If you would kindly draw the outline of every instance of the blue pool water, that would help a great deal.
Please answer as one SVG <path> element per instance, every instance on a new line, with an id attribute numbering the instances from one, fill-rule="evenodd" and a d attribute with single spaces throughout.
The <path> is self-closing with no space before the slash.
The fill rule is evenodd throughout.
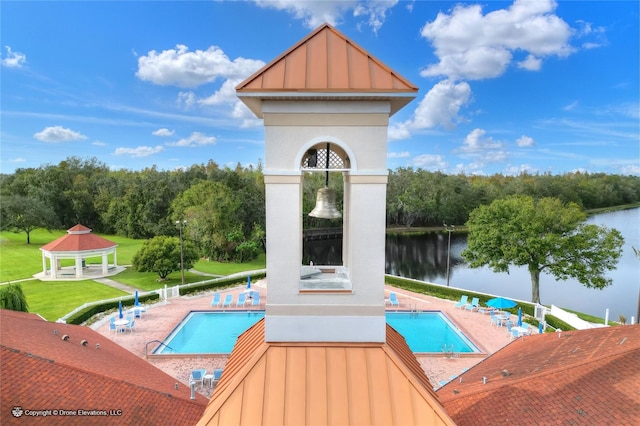
<path id="1" fill-rule="evenodd" d="M 242 311 L 240 312 L 191 312 L 183 320 L 156 350 L 153 354 L 230 354 L 238 336 L 245 331 L 264 316 L 264 311 Z M 480 352 L 478 348 L 441 312 L 422 312 L 416 313 L 388 312 L 386 316 L 387 322 L 405 338 L 411 350 L 415 353 L 430 353 L 453 352 L 463 353 Z"/>

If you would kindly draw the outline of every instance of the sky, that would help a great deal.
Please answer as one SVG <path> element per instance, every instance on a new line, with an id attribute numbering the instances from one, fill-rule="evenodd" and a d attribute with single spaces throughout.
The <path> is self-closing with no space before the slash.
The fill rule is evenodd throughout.
<path id="1" fill-rule="evenodd" d="M 140 170 L 154 166 L 160 170 L 173 170 L 213 161 L 222 167 L 256 166 L 264 160 L 264 126 L 235 95 L 235 86 L 327 21 L 375 57 L 420 88 L 414 100 L 390 118 L 387 168 L 409 167 L 454 174 L 478 175 L 556 174 L 578 172 L 640 175 L 640 1 L 556 1 L 547 0 L 458 2 L 381 0 L 303 1 L 299 0 L 247 1 L 2 1 L 0 5 L 0 172 L 12 174 L 17 169 L 55 165 L 69 157 L 95 158 L 114 169 Z"/>

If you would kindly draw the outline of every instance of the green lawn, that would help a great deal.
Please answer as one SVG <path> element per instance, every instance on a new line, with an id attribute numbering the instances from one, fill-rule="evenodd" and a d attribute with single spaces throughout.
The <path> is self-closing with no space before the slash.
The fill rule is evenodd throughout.
<path id="1" fill-rule="evenodd" d="M 27 279 L 20 283 L 26 297 L 30 312 L 37 313 L 49 320 L 54 321 L 87 302 L 102 300 L 128 295 L 126 293 L 103 284 L 91 280 L 43 282 L 31 278 L 33 275 L 42 271 L 42 257 L 40 247 L 64 235 L 66 231 L 60 230 L 50 232 L 39 228 L 31 233 L 31 244 L 26 244 L 26 233 L 0 232 L 0 283 Z M 150 291 L 167 286 L 171 287 L 181 283 L 180 271 L 172 272 L 165 281 L 158 281 L 158 275 L 154 273 L 139 273 L 129 269 L 110 278 L 143 291 Z M 209 274 L 226 275 L 249 270 L 264 269 L 266 265 L 266 258 L 264 253 L 254 261 L 242 264 L 198 261 L 193 269 Z M 134 254 L 142 245 L 145 240 L 137 240 L 110 235 L 100 235 L 117 244 L 117 264 L 122 265 L 129 265 Z M 185 283 L 203 281 L 208 277 L 185 271 Z"/>
<path id="2" fill-rule="evenodd" d="M 26 297 L 29 308 L 29 312 L 36 313 L 51 321 L 55 321 L 70 312 L 74 309 L 88 302 L 114 298 L 129 295 L 128 293 L 90 280 L 78 281 L 69 281 L 43 282 L 36 279 L 22 282 L 20 284 Z"/>
<path id="3" fill-rule="evenodd" d="M 40 247 L 66 234 L 66 231 L 59 230 L 50 232 L 42 228 L 31 232 L 31 244 L 26 244 L 26 233 L 0 232 L 0 282 L 14 281 L 20 279 L 30 278 L 35 274 L 42 271 L 42 257 Z M 136 240 L 117 236 L 96 234 L 117 244 L 117 264 L 122 265 L 130 264 L 134 254 L 142 245 L 145 240 Z M 87 260 L 90 262 L 97 262 L 99 258 Z M 68 259 L 69 266 L 73 264 L 73 259 Z M 68 266 L 64 261 L 62 266 Z"/>
<path id="4" fill-rule="evenodd" d="M 229 275 L 235 273 L 246 271 L 265 269 L 266 267 L 266 256 L 263 252 L 255 259 L 253 261 L 240 264 L 238 263 L 225 263 L 209 261 L 198 261 L 193 269 L 210 274 L 221 275 Z"/>

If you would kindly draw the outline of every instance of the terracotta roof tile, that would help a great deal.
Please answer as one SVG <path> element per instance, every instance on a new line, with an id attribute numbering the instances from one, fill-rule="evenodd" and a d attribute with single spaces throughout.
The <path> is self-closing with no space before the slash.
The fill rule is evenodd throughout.
<path id="1" fill-rule="evenodd" d="M 640 325 L 635 325 L 535 335 L 516 340 L 460 376 L 463 382 L 454 381 L 441 388 L 437 392 L 448 413 L 460 425 L 520 423 L 526 424 L 640 424 Z M 483 385 L 483 377 L 487 378 L 487 383 Z"/>
<path id="2" fill-rule="evenodd" d="M 105 249 L 115 247 L 117 246 L 117 244 L 99 236 L 90 233 L 91 229 L 79 224 L 67 230 L 68 234 L 61 237 L 41 247 L 39 250 L 51 252 L 68 252 L 85 251 Z"/>
<path id="3" fill-rule="evenodd" d="M 401 335 L 388 326 L 387 337 L 389 344 L 371 343 L 268 343 L 264 341 L 264 319 L 239 337 L 214 394 L 199 424 L 204 425 L 236 424 L 241 425 L 280 424 L 356 424 L 405 425 L 418 424 L 454 424 L 442 408 L 425 375 Z"/>
<path id="4" fill-rule="evenodd" d="M 201 416 L 207 400 L 198 393 L 195 401 L 190 399 L 190 389 L 182 383 L 175 389 L 176 380 L 137 356 L 87 327 L 48 322 L 33 314 L 0 310 L 1 349 L 0 368 L 2 378 L 0 424 L 25 421 L 11 416 L 12 407 L 20 406 L 24 409 L 74 409 L 122 410 L 122 416 L 118 417 L 118 424 L 194 424 Z M 104 417 L 64 417 L 64 424 L 104 424 Z M 51 424 L 52 418 L 42 419 L 42 423 Z M 61 338 L 65 335 L 69 336 L 68 341 Z M 86 346 L 80 343 L 87 340 Z"/>

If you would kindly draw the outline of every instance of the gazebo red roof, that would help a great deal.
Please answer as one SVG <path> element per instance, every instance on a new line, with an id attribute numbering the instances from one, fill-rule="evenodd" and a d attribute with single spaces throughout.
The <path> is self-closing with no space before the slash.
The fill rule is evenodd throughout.
<path id="1" fill-rule="evenodd" d="M 53 252 L 75 252 L 97 250 L 107 249 L 117 246 L 117 244 L 99 236 L 91 234 L 91 229 L 79 224 L 67 230 L 68 234 L 57 239 L 41 247 L 39 250 Z"/>

